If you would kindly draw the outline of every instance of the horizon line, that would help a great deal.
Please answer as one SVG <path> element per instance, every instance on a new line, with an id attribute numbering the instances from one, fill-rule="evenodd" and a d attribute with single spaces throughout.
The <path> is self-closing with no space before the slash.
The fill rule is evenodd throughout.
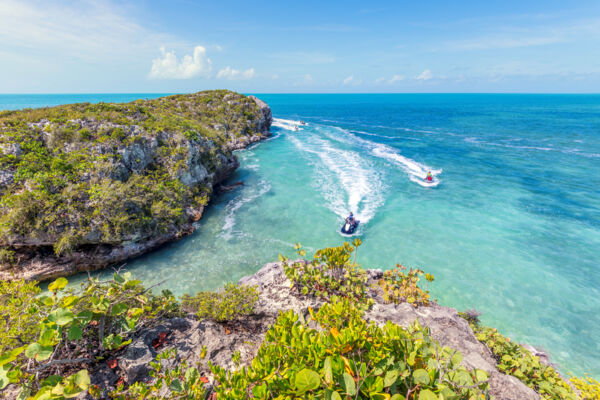
<path id="1" fill-rule="evenodd" d="M 138 95 L 166 95 L 191 94 L 205 91 L 218 90 L 228 90 L 242 94 L 255 95 L 290 95 L 294 94 L 315 95 L 363 95 L 378 94 L 383 95 L 406 94 L 501 94 L 512 95 L 516 94 L 529 95 L 600 95 L 600 92 L 507 92 L 416 92 L 245 92 L 228 89 L 203 89 L 205 90 L 174 92 L 83 92 L 57 92 L 37 93 L 33 92 L 15 93 L 0 93 L 1 96 L 48 95 Z"/>

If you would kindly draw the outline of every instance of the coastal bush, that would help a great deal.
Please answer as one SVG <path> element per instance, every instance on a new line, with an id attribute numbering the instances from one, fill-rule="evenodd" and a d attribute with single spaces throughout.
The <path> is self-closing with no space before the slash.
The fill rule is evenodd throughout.
<path id="1" fill-rule="evenodd" d="M 0 248 L 0 266 L 13 266 L 16 261 L 15 253 L 13 249 L 7 248 Z"/>
<path id="2" fill-rule="evenodd" d="M 522 346 L 513 342 L 509 338 L 498 333 L 496 329 L 483 326 L 478 323 L 469 323 L 477 339 L 484 344 L 491 350 L 497 361 L 497 366 L 498 370 L 504 373 L 515 377 L 534 390 L 539 393 L 541 398 L 549 400 L 553 399 L 572 400 L 578 399 L 572 388 L 566 380 L 552 367 L 541 362 L 540 359 Z"/>
<path id="3" fill-rule="evenodd" d="M 173 295 L 166 290 L 159 296 L 154 296 L 137 281 L 132 279 L 129 273 L 115 273 L 112 279 L 105 281 L 89 278 L 78 291 L 66 287 L 68 282 L 65 278 L 60 278 L 48 285 L 48 289 L 43 295 L 35 284 L 22 281 L 2 282 L 0 286 L 0 314 L 3 327 L 7 333 L 1 340 L 2 351 L 0 357 L 0 390 L 12 383 L 21 386 L 21 398 L 32 396 L 37 399 L 48 398 L 56 399 L 71 398 L 88 389 L 90 381 L 86 365 L 102 360 L 112 352 L 126 346 L 134 332 L 147 326 L 160 317 L 176 313 L 178 308 Z"/>
<path id="4" fill-rule="evenodd" d="M 37 297 L 41 290 L 39 288 L 36 282 L 29 282 L 19 279 L 20 280 L 6 281 L 0 280 L 0 331 L 2 331 L 2 335 L 0 335 L 0 360 L 3 355 L 24 344 L 32 341 L 39 332 L 38 320 L 36 317 L 36 308 Z"/>
<path id="5" fill-rule="evenodd" d="M 460 353 L 441 347 L 429 336 L 429 332 L 416 323 L 413 327 L 404 328 L 388 322 L 383 328 L 363 320 L 358 309 L 351 310 L 352 306 L 348 299 L 335 302 L 332 308 L 344 307 L 332 315 L 329 307 L 316 318 L 322 329 L 314 329 L 292 311 L 282 312 L 274 325 L 269 328 L 264 341 L 250 366 L 234 371 L 228 371 L 217 365 L 209 364 L 217 384 L 214 388 L 218 399 L 225 400 L 286 398 L 319 399 L 382 399 L 395 400 L 408 399 L 435 400 L 443 398 L 480 399 L 486 396 L 488 388 L 488 374 L 480 370 L 469 371 L 460 365 L 462 358 Z M 340 320 L 339 315 L 347 316 Z"/>
<path id="6" fill-rule="evenodd" d="M 311 262 L 304 260 L 290 263 L 286 258 L 280 256 L 285 274 L 292 283 L 292 288 L 304 295 L 310 295 L 327 300 L 335 296 L 348 298 L 360 305 L 368 308 L 374 301 L 367 296 L 367 275 L 356 263 L 357 248 L 363 243 L 358 239 L 354 239 L 352 245 L 347 242 L 340 246 L 326 248 L 316 251 Z M 298 243 L 296 248 L 300 257 L 305 254 Z"/>
<path id="7" fill-rule="evenodd" d="M 581 400 L 595 400 L 600 399 L 600 383 L 594 379 L 586 375 L 584 378 L 572 377 L 570 378 L 570 382 L 574 385 L 579 392 Z"/>
<path id="8" fill-rule="evenodd" d="M 253 313 L 258 299 L 258 291 L 254 286 L 238 285 L 227 283 L 222 291 L 200 291 L 194 296 L 184 295 L 182 299 L 182 308 L 186 311 L 195 313 L 198 318 L 205 319 L 210 319 L 219 322 L 233 321 Z"/>
<path id="9" fill-rule="evenodd" d="M 410 268 L 407 273 L 407 268 L 402 265 L 397 264 L 395 268 L 385 271 L 382 279 L 378 282 L 383 294 L 383 298 L 385 302 L 398 304 L 402 302 L 406 302 L 414 306 L 428 306 L 430 302 L 429 297 L 429 292 L 419 287 L 418 283 L 424 274 L 426 281 L 431 283 L 434 279 L 433 275 L 426 273 L 419 269 Z"/>

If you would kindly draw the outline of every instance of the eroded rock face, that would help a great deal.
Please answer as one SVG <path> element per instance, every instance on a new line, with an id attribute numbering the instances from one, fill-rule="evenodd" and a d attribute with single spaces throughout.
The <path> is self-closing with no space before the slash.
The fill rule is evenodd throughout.
<path id="1" fill-rule="evenodd" d="M 193 364 L 198 363 L 201 371 L 212 381 L 208 365 L 209 361 L 227 368 L 236 368 L 231 358 L 236 351 L 240 352 L 240 366 L 248 365 L 255 356 L 269 326 L 274 323 L 280 311 L 292 310 L 309 320 L 308 306 L 317 311 L 324 304 L 315 298 L 299 296 L 290 290 L 290 283 L 279 263 L 271 263 L 266 265 L 255 274 L 241 279 L 239 283 L 257 286 L 260 293 L 255 314 L 234 329 L 211 321 L 198 321 L 193 317 L 172 319 L 159 326 L 138 336 L 119 359 L 120 374 L 130 382 L 146 378 L 148 363 L 157 354 L 150 344 L 162 331 L 167 334 L 168 347 L 176 347 L 178 356 Z M 417 320 L 430 330 L 432 336 L 442 345 L 460 351 L 463 356 L 463 365 L 470 369 L 478 368 L 490 373 L 490 393 L 498 400 L 540 399 L 538 395 L 516 378 L 505 375 L 496 369 L 496 363 L 490 350 L 476 339 L 467 322 L 459 316 L 456 310 L 434 304 L 429 307 L 414 307 L 409 304 L 385 304 L 382 298 L 371 292 L 376 304 L 364 315 L 367 320 L 383 325 L 388 321 L 403 326 L 409 326 Z M 369 270 L 370 284 L 379 278 L 381 271 Z M 202 360 L 201 351 L 206 345 L 206 357 Z"/>
<path id="2" fill-rule="evenodd" d="M 253 96 L 248 97 L 228 91 L 210 91 L 123 104 L 69 105 L 41 110 L 17 111 L 0 121 L 0 154 L 32 158 L 28 147 L 20 144 L 35 142 L 44 150 L 35 156 L 47 165 L 39 168 L 64 181 L 55 186 L 42 174 L 16 183 L 15 175 L 21 164 L 7 161 L 0 165 L 0 197 L 39 192 L 41 183 L 59 201 L 28 208 L 31 200 L 6 202 L 20 207 L 17 211 L 0 207 L 0 218 L 10 226 L 0 238 L 0 246 L 14 253 L 18 265 L 3 265 L 0 269 L 0 280 L 17 278 L 48 280 L 82 271 L 100 269 L 136 256 L 193 232 L 195 222 L 201 218 L 213 188 L 228 177 L 240 164 L 233 152 L 268 137 L 272 118 L 270 109 L 265 103 Z M 64 252 L 56 245 L 62 241 L 68 243 Z M 19 132 L 11 127 L 19 123 Z M 182 210 L 174 216 L 172 210 Z M 21 219 L 10 215 L 25 215 Z M 31 195 L 36 199 L 44 196 Z"/>

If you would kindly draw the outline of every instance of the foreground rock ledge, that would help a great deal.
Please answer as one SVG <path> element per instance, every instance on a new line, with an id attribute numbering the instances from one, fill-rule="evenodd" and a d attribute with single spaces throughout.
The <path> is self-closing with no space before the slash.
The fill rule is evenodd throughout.
<path id="1" fill-rule="evenodd" d="M 299 296 L 290 290 L 290 282 L 285 275 L 281 263 L 271 263 L 266 265 L 255 274 L 240 280 L 242 284 L 257 286 L 260 292 L 255 314 L 234 327 L 207 321 L 199 321 L 193 316 L 166 320 L 151 330 L 141 332 L 118 358 L 118 368 L 111 370 L 104 363 L 92 369 L 92 382 L 103 388 L 112 388 L 121 376 L 129 383 L 148 379 L 149 362 L 157 355 L 152 343 L 162 331 L 167 334 L 168 347 L 176 348 L 180 358 L 194 364 L 199 363 L 201 371 L 211 378 L 208 366 L 209 361 L 234 370 L 232 359 L 233 352 L 239 351 L 241 358 L 240 366 L 249 365 L 255 355 L 270 325 L 274 323 L 280 311 L 292 310 L 309 320 L 308 307 L 317 309 L 324 303 L 311 297 Z M 443 346 L 447 346 L 461 352 L 463 356 L 463 365 L 469 369 L 478 368 L 490 373 L 490 392 L 497 400 L 539 399 L 538 395 L 516 378 L 503 374 L 496 369 L 496 363 L 489 349 L 477 340 L 467 322 L 459 316 L 455 309 L 434 304 L 428 307 L 414 307 L 406 303 L 398 305 L 385 303 L 373 292 L 369 293 L 376 303 L 365 315 L 366 319 L 382 325 L 387 321 L 403 326 L 408 326 L 418 319 L 421 324 L 429 328 L 433 337 Z M 368 269 L 369 285 L 381 277 L 382 271 Z M 207 350 L 205 359 L 199 356 L 204 345 Z"/>

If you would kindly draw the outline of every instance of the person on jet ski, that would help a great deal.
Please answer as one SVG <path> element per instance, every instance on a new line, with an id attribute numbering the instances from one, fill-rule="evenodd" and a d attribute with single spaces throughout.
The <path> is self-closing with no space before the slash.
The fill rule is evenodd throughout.
<path id="1" fill-rule="evenodd" d="M 355 218 L 354 217 L 352 211 L 349 216 L 346 219 L 346 223 L 351 224 L 349 225 L 354 226 L 356 222 Z"/>
<path id="2" fill-rule="evenodd" d="M 430 170 L 427 174 L 426 180 L 431 182 L 432 180 L 432 175 Z"/>

